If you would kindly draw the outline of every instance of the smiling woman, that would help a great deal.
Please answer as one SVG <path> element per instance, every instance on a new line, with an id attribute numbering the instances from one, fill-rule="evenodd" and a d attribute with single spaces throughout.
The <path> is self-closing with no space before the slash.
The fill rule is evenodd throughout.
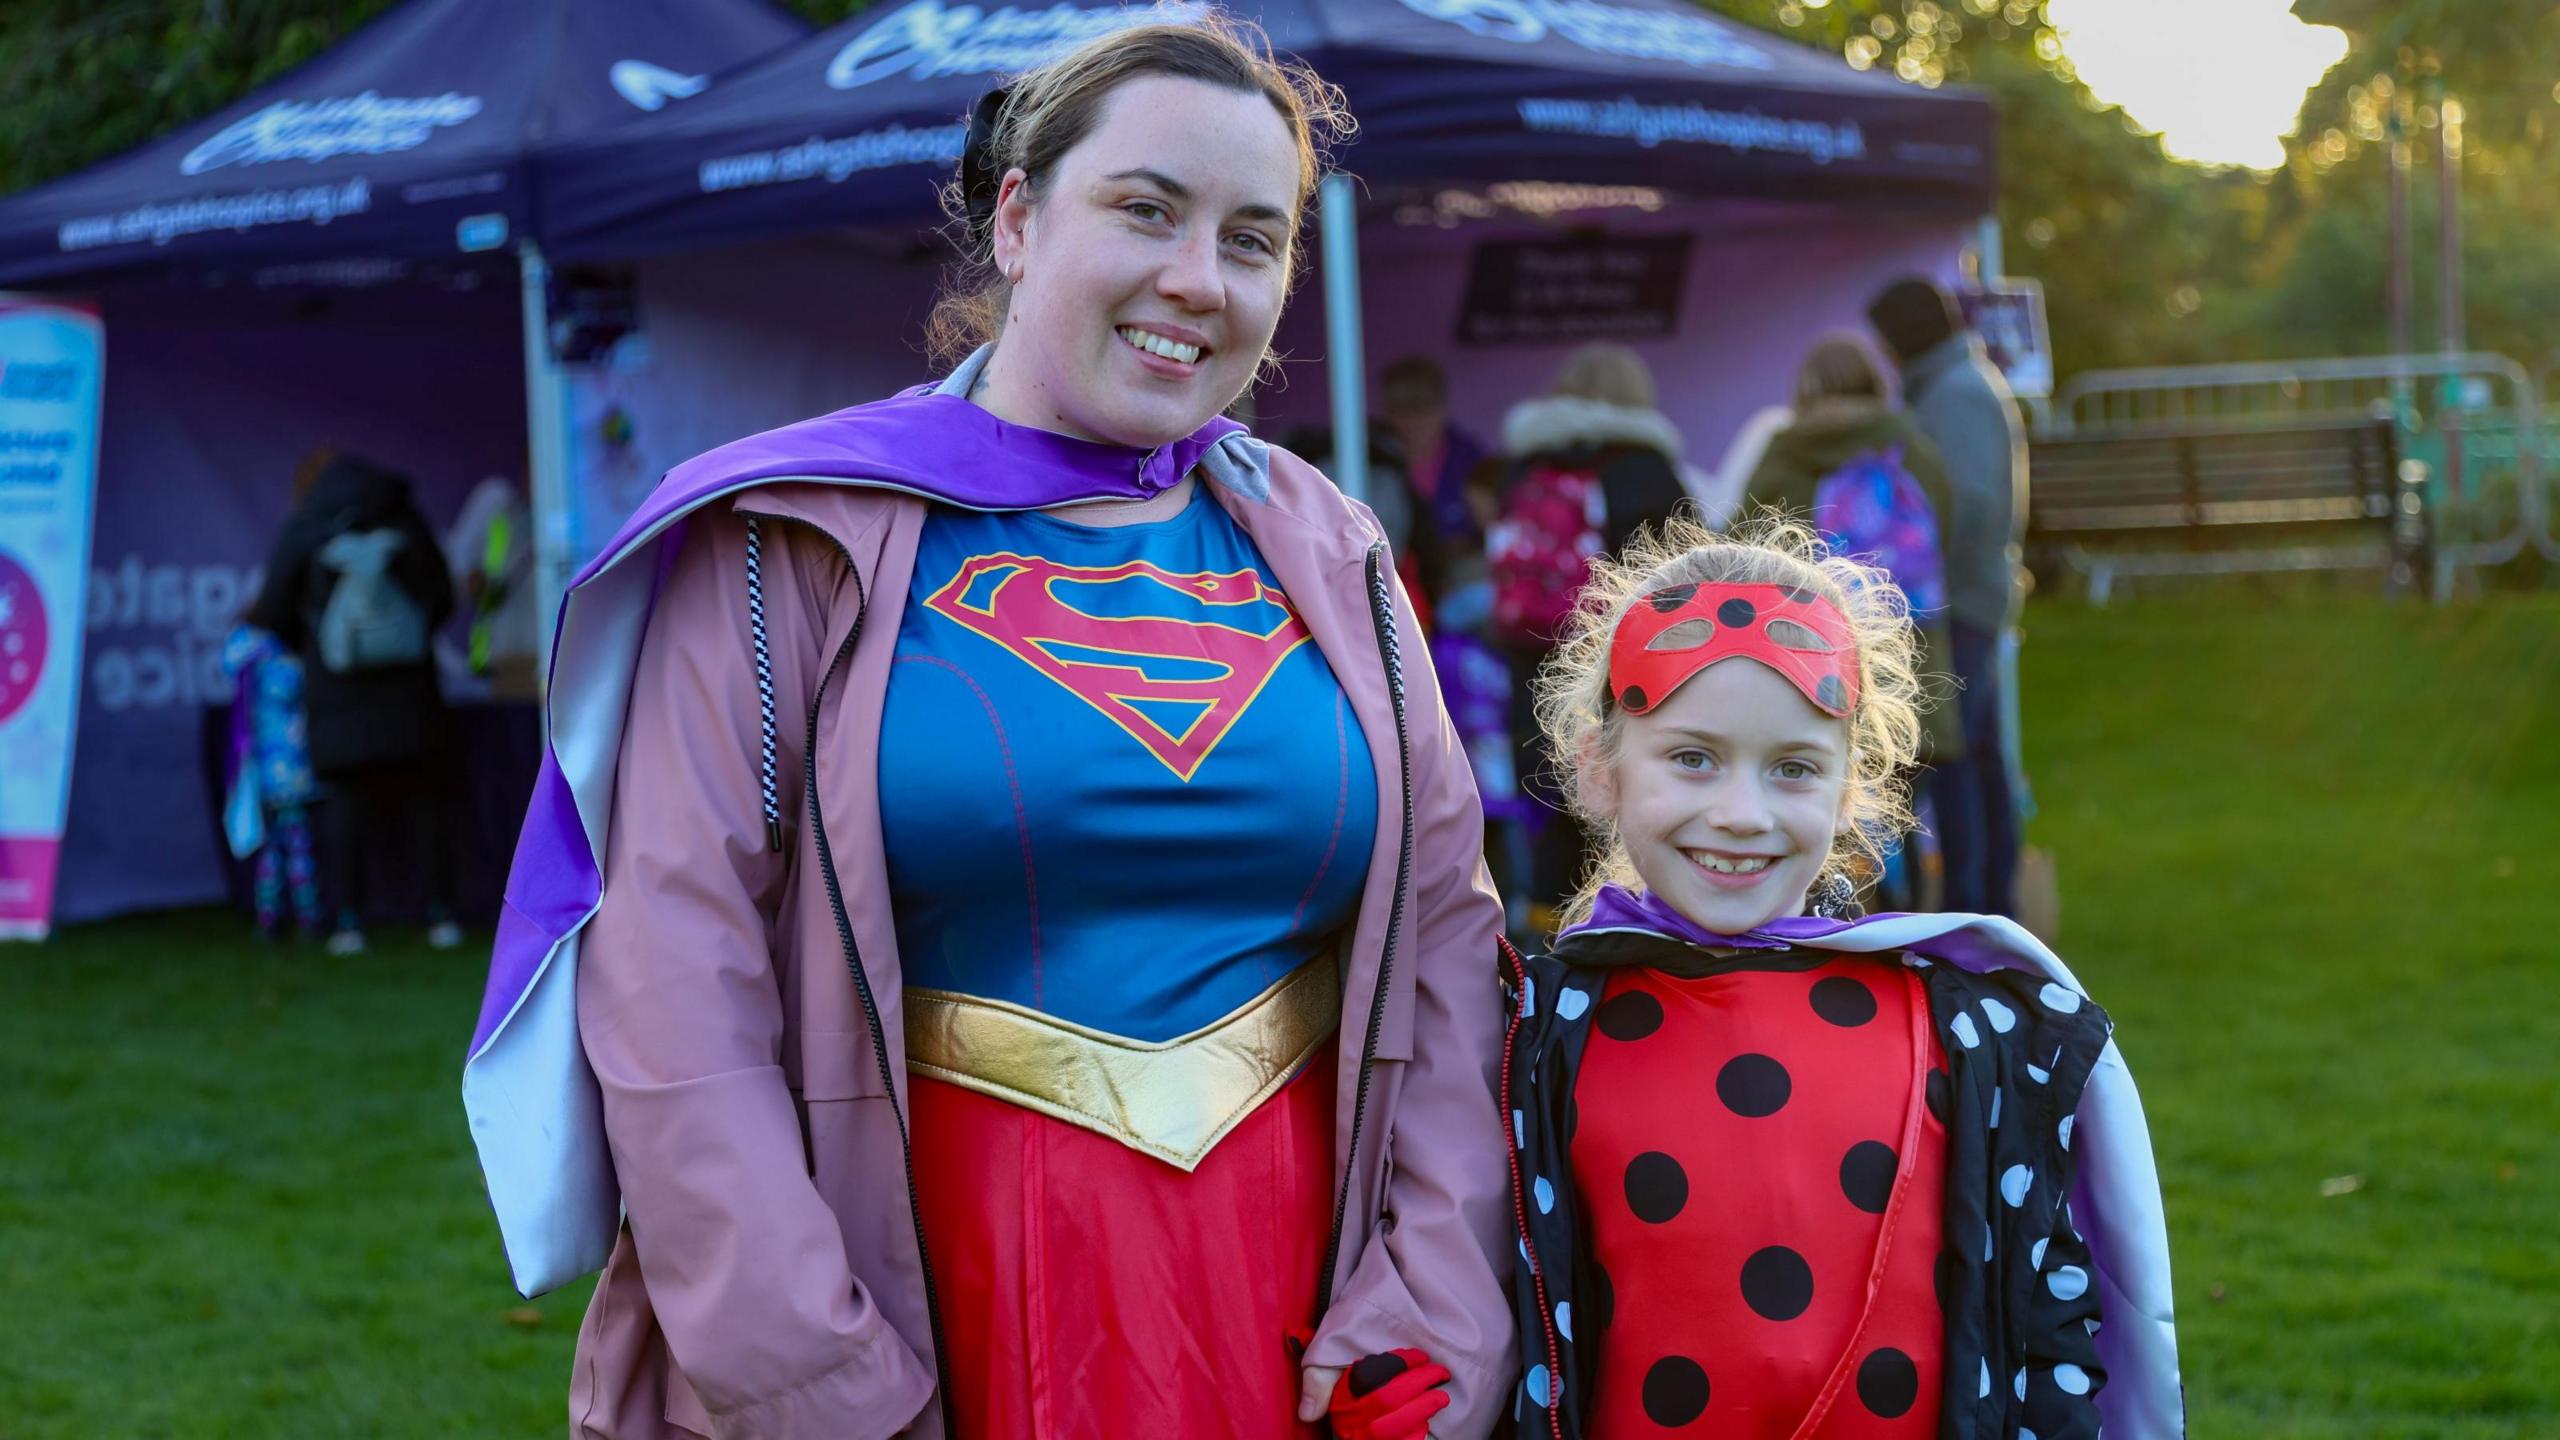
<path id="1" fill-rule="evenodd" d="M 1160 444 L 1234 402 L 1262 367 L 1297 258 L 1297 224 L 1330 152 L 1353 128 L 1336 90 L 1305 69 L 1256 54 L 1238 33 L 1215 26 L 1153 26 L 1125 34 L 1084 65 L 1052 64 L 990 98 L 972 131 L 980 145 L 945 201 L 968 230 L 969 257 L 961 285 L 936 308 L 929 340 L 950 361 L 1019 325 L 1025 342 L 997 349 L 974 399 L 1010 420 L 1141 447 Z"/>
<path id="2" fill-rule="evenodd" d="M 1217 18 L 1104 35 L 981 102 L 952 200 L 969 229 L 969 265 L 935 332 L 958 367 L 938 384 L 740 441 L 678 467 L 567 602 L 554 761 L 576 803 L 531 817 L 513 892 L 540 914 L 581 914 L 585 896 L 542 898 L 605 836 L 591 922 L 501 938 L 491 993 L 562 952 L 575 964 L 576 1032 L 548 1042 L 593 1068 L 622 1225 L 582 1336 L 570 1407 L 582 1437 L 1229 1437 L 1234 1440 L 1482 1438 L 1507 1397 L 1503 1139 L 1492 1097 L 1500 1015 L 1489 966 L 1501 913 L 1480 873 L 1481 811 L 1377 522 L 1305 463 L 1221 418 L 1260 368 L 1287 296 L 1300 215 L 1344 118 L 1331 88 Z M 491 1103 L 484 1131 L 529 1107 Z M 562 1224 L 511 1227 L 535 1246 Z"/>

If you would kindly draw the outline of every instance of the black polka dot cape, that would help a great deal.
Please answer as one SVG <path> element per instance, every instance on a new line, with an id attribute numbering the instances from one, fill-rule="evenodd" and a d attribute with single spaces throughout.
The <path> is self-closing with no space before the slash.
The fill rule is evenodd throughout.
<path id="1" fill-rule="evenodd" d="M 1520 1260 L 1514 1286 L 1526 1371 L 1512 1407 L 1522 1436 L 1583 1440 L 1612 1315 L 1608 1279 L 1589 1262 L 1596 1206 L 1654 1200 L 1686 1183 L 1668 1174 L 1577 1184 L 1568 1162 L 1577 1109 L 1594 1099 L 1575 1092 L 1587 1044 L 1610 1019 L 1602 1000 L 1613 973 L 1633 967 L 1688 977 L 1735 965 L 1807 969 L 1842 952 L 1909 967 L 1919 976 L 1946 1071 L 1928 1086 L 1927 1106 L 1946 1136 L 1941 1249 L 1933 1278 L 1946 1323 L 1938 1435 L 1956 1440 L 2091 1440 L 2100 1432 L 2143 1440 L 2184 1435 L 2169 1311 L 2165 1241 L 2146 1134 L 2109 1136 L 2101 1175 L 2082 1174 L 2094 1109 L 2120 1129 L 2140 1129 L 2140 1113 L 2102 1013 L 2049 955 L 2008 922 L 1969 917 L 1882 916 L 1863 922 L 1778 921 L 1815 934 L 1712 948 L 1638 925 L 1571 930 L 1549 955 L 1504 958 L 1512 1020 L 1502 1082 L 1513 1139 Z M 1719 1362 L 1711 1353 L 1670 1355 L 1645 1370 L 1643 1434 L 1680 1434 L 1701 1414 Z M 1906 1380 L 1886 1354 L 1862 1369 L 1815 1435 L 1859 1433 L 1856 1422 L 1892 1412 Z M 1729 1074 L 1732 1057 L 1700 1057 L 1699 1103 L 1765 1105 L 1778 1077 Z M 1757 1275 L 1763 1292 L 1804 1276 Z M 1612 1400 L 1612 1414 L 1632 1415 L 1639 1404 Z M 1840 1184 L 1861 1179 L 1844 1159 Z M 2092 1194 L 2093 1179 L 2123 1192 Z"/>

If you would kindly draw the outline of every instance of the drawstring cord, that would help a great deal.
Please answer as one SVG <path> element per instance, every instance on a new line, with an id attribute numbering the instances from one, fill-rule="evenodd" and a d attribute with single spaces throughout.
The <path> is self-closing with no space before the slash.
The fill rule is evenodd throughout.
<path id="1" fill-rule="evenodd" d="M 776 712 L 762 591 L 760 553 L 760 521 L 751 517 L 747 519 L 746 567 L 748 584 L 751 637 L 759 699 L 761 735 L 761 793 L 769 851 L 780 852 L 784 845 L 778 800 Z"/>

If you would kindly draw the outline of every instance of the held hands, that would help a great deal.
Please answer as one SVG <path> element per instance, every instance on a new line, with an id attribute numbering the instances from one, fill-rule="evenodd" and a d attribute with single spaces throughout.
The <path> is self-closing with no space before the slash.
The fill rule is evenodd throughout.
<path id="1" fill-rule="evenodd" d="M 1422 1350 L 1408 1348 L 1364 1357 L 1346 1370 L 1308 1366 L 1303 1375 L 1299 1419 L 1310 1421 L 1328 1417 L 1339 1440 L 1424 1440 L 1429 1419 L 1451 1403 L 1451 1396 L 1441 1387 L 1452 1377 L 1446 1367 L 1432 1362 Z"/>

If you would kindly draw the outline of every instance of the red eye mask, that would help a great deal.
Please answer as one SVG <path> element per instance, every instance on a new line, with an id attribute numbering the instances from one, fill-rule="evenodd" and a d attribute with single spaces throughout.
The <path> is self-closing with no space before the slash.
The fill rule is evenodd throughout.
<path id="1" fill-rule="evenodd" d="M 1647 714 L 1702 669 L 1733 656 L 1748 657 L 1783 675 L 1820 710 L 1835 717 L 1848 718 L 1858 701 L 1859 669 L 1852 631 L 1845 616 L 1833 604 L 1810 591 L 1769 584 L 1683 584 L 1664 587 L 1639 598 L 1620 622 L 1610 648 L 1608 684 L 1612 699 L 1629 714 Z"/>

